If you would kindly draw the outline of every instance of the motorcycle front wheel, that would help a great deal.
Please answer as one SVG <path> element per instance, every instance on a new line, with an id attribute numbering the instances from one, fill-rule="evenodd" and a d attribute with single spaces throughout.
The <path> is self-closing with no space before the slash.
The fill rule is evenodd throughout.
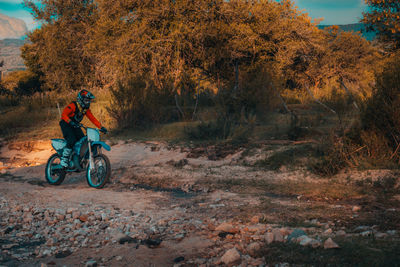
<path id="1" fill-rule="evenodd" d="M 48 183 L 52 185 L 60 185 L 63 181 L 64 180 L 66 175 L 66 171 L 60 166 L 61 158 L 57 153 L 55 153 L 48 159 L 45 170 L 45 177 Z"/>
<path id="2" fill-rule="evenodd" d="M 88 164 L 86 172 L 86 176 L 88 185 L 91 187 L 99 189 L 104 187 L 104 186 L 109 179 L 111 175 L 111 165 L 109 160 L 108 157 L 103 154 L 99 154 L 93 158 L 94 166 L 92 170 L 90 170 L 90 164 Z"/>

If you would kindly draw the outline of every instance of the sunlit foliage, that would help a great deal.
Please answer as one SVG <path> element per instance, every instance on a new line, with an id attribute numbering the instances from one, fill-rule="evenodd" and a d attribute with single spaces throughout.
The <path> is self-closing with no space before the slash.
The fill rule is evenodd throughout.
<path id="1" fill-rule="evenodd" d="M 198 93 L 207 91 L 233 98 L 236 111 L 240 113 L 243 109 L 247 112 L 260 111 L 261 106 L 270 106 L 278 93 L 285 89 L 296 92 L 308 87 L 321 96 L 340 80 L 353 84 L 361 95 L 367 96 L 369 85 L 373 79 L 371 63 L 377 52 L 366 40 L 356 34 L 345 33 L 333 28 L 321 31 L 308 15 L 298 10 L 290 0 L 277 1 L 209 0 L 117 0 L 113 1 L 103 0 L 42 0 L 39 6 L 29 0 L 25 0 L 25 5 L 30 8 L 35 17 L 44 24 L 29 35 L 30 43 L 23 48 L 22 55 L 29 69 L 44 81 L 44 88 L 63 91 L 78 89 L 83 86 L 117 89 L 130 86 L 132 79 L 142 86 L 131 92 L 137 108 L 151 98 L 180 96 L 179 100 L 169 99 L 166 103 L 185 102 L 181 98 L 194 99 Z M 181 118 L 188 118 L 183 106 Z"/>
<path id="2" fill-rule="evenodd" d="M 377 32 L 380 40 L 388 44 L 392 48 L 396 49 L 400 48 L 400 1 L 396 0 L 367 0 L 365 1 L 369 8 L 368 12 L 364 12 L 362 22 L 367 25 L 369 30 Z"/>

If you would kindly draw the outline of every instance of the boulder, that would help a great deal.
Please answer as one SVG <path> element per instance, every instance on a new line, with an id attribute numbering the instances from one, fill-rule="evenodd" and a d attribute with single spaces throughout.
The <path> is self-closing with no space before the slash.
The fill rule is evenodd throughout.
<path id="1" fill-rule="evenodd" d="M 306 235 L 305 231 L 304 231 L 300 229 L 294 229 L 292 233 L 288 236 L 288 241 L 292 241 L 292 239 L 297 239 L 297 238 L 302 236 L 306 236 Z"/>
<path id="2" fill-rule="evenodd" d="M 334 249 L 339 248 L 339 245 L 334 242 L 331 238 L 328 238 L 324 243 L 324 249 Z"/>
<path id="3" fill-rule="evenodd" d="M 317 240 L 309 237 L 307 236 L 302 236 L 298 238 L 297 239 L 297 240 L 301 246 L 312 246 L 314 248 L 320 247 L 321 245 L 320 241 Z"/>
<path id="4" fill-rule="evenodd" d="M 368 231 L 361 232 L 360 235 L 365 237 L 368 236 L 372 236 L 373 232 L 372 230 L 366 230 Z"/>
<path id="5" fill-rule="evenodd" d="M 79 220 L 82 222 L 84 222 L 88 221 L 89 216 L 87 214 L 83 214 L 79 216 Z"/>
<path id="6" fill-rule="evenodd" d="M 76 212 L 76 208 L 72 208 L 70 207 L 68 209 L 67 207 L 66 213 L 68 214 L 72 214 L 75 210 Z"/>
<path id="7" fill-rule="evenodd" d="M 260 222 L 260 217 L 256 215 L 257 216 L 253 216 L 251 219 L 251 223 L 252 223 L 256 224 Z"/>
<path id="8" fill-rule="evenodd" d="M 255 242 L 250 244 L 249 244 L 247 248 L 247 250 L 248 254 L 254 257 L 257 256 L 258 253 L 261 249 L 261 244 L 257 242 Z"/>
<path id="9" fill-rule="evenodd" d="M 331 235 L 333 231 L 331 228 L 326 229 L 323 233 L 323 235 Z"/>
<path id="10" fill-rule="evenodd" d="M 361 207 L 356 205 L 352 207 L 352 211 L 355 212 L 357 212 L 361 210 Z"/>
<path id="11" fill-rule="evenodd" d="M 271 232 L 269 232 L 265 234 L 264 237 L 265 240 L 267 244 L 271 244 L 274 240 L 274 234 Z"/>
<path id="12" fill-rule="evenodd" d="M 339 230 L 334 234 L 337 236 L 345 236 L 346 234 L 347 233 L 343 230 Z"/>
<path id="13" fill-rule="evenodd" d="M 120 244 L 131 243 L 135 243 L 139 242 L 135 239 L 123 233 L 119 232 L 116 232 L 112 238 L 112 240 L 119 243 Z"/>
<path id="14" fill-rule="evenodd" d="M 235 228 L 231 223 L 227 223 L 225 222 L 223 223 L 214 229 L 217 231 L 230 233 L 234 234 L 239 232 L 239 230 L 236 226 Z"/>
<path id="15" fill-rule="evenodd" d="M 96 261 L 94 260 L 90 260 L 86 262 L 85 267 L 97 267 L 98 265 Z"/>
<path id="16" fill-rule="evenodd" d="M 240 254 L 236 248 L 232 248 L 225 252 L 225 254 L 221 257 L 221 261 L 225 264 L 228 265 L 232 264 L 239 263 L 241 258 Z"/>
<path id="17" fill-rule="evenodd" d="M 274 229 L 272 232 L 274 236 L 274 241 L 278 242 L 282 242 L 284 241 L 284 237 L 282 233 L 279 229 Z"/>

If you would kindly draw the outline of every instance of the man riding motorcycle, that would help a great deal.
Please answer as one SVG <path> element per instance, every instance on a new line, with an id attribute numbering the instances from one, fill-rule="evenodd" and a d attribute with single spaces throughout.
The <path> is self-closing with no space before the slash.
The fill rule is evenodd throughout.
<path id="1" fill-rule="evenodd" d="M 60 164 L 63 168 L 68 168 L 69 158 L 72 152 L 72 149 L 75 143 L 84 137 L 80 124 L 85 115 L 86 115 L 91 122 L 104 133 L 107 133 L 107 129 L 101 125 L 101 123 L 95 118 L 90 109 L 90 104 L 96 98 L 93 94 L 87 90 L 84 89 L 79 92 L 77 96 L 77 101 L 72 101 L 69 105 L 65 107 L 61 116 L 60 126 L 65 140 L 67 141 L 67 147 L 63 151 Z"/>

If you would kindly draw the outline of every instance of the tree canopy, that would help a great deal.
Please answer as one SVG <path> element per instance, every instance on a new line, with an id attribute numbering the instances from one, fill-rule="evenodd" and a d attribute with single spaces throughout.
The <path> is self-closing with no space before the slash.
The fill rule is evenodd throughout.
<path id="1" fill-rule="evenodd" d="M 396 49 L 400 48 L 400 1 L 396 0 L 366 0 L 366 4 L 368 5 L 368 11 L 363 14 L 362 22 L 366 24 L 368 30 L 376 32 L 378 35 L 379 39 L 385 43 L 389 44 L 391 48 Z"/>
<path id="2" fill-rule="evenodd" d="M 355 34 L 345 33 L 334 29 L 320 30 L 308 15 L 298 10 L 290 0 L 274 1 L 265 0 L 255 1 L 233 0 L 114 0 L 42 0 L 39 6 L 30 0 L 25 0 L 25 5 L 29 7 L 35 18 L 43 22 L 42 27 L 33 31 L 29 36 L 31 42 L 23 47 L 22 54 L 29 69 L 41 76 L 47 89 L 65 90 L 78 89 L 83 86 L 118 88 L 137 79 L 142 80 L 143 87 L 142 98 L 146 96 L 146 91 L 165 92 L 169 95 L 180 95 L 186 91 L 197 91 L 205 87 L 213 88 L 217 92 L 229 86 L 240 90 L 241 84 L 240 79 L 251 84 L 251 79 L 257 80 L 257 87 L 271 90 L 271 83 L 278 89 L 302 89 L 306 85 L 318 90 L 339 78 L 352 83 L 370 79 L 372 71 L 367 66 L 377 52 L 368 42 Z"/>

